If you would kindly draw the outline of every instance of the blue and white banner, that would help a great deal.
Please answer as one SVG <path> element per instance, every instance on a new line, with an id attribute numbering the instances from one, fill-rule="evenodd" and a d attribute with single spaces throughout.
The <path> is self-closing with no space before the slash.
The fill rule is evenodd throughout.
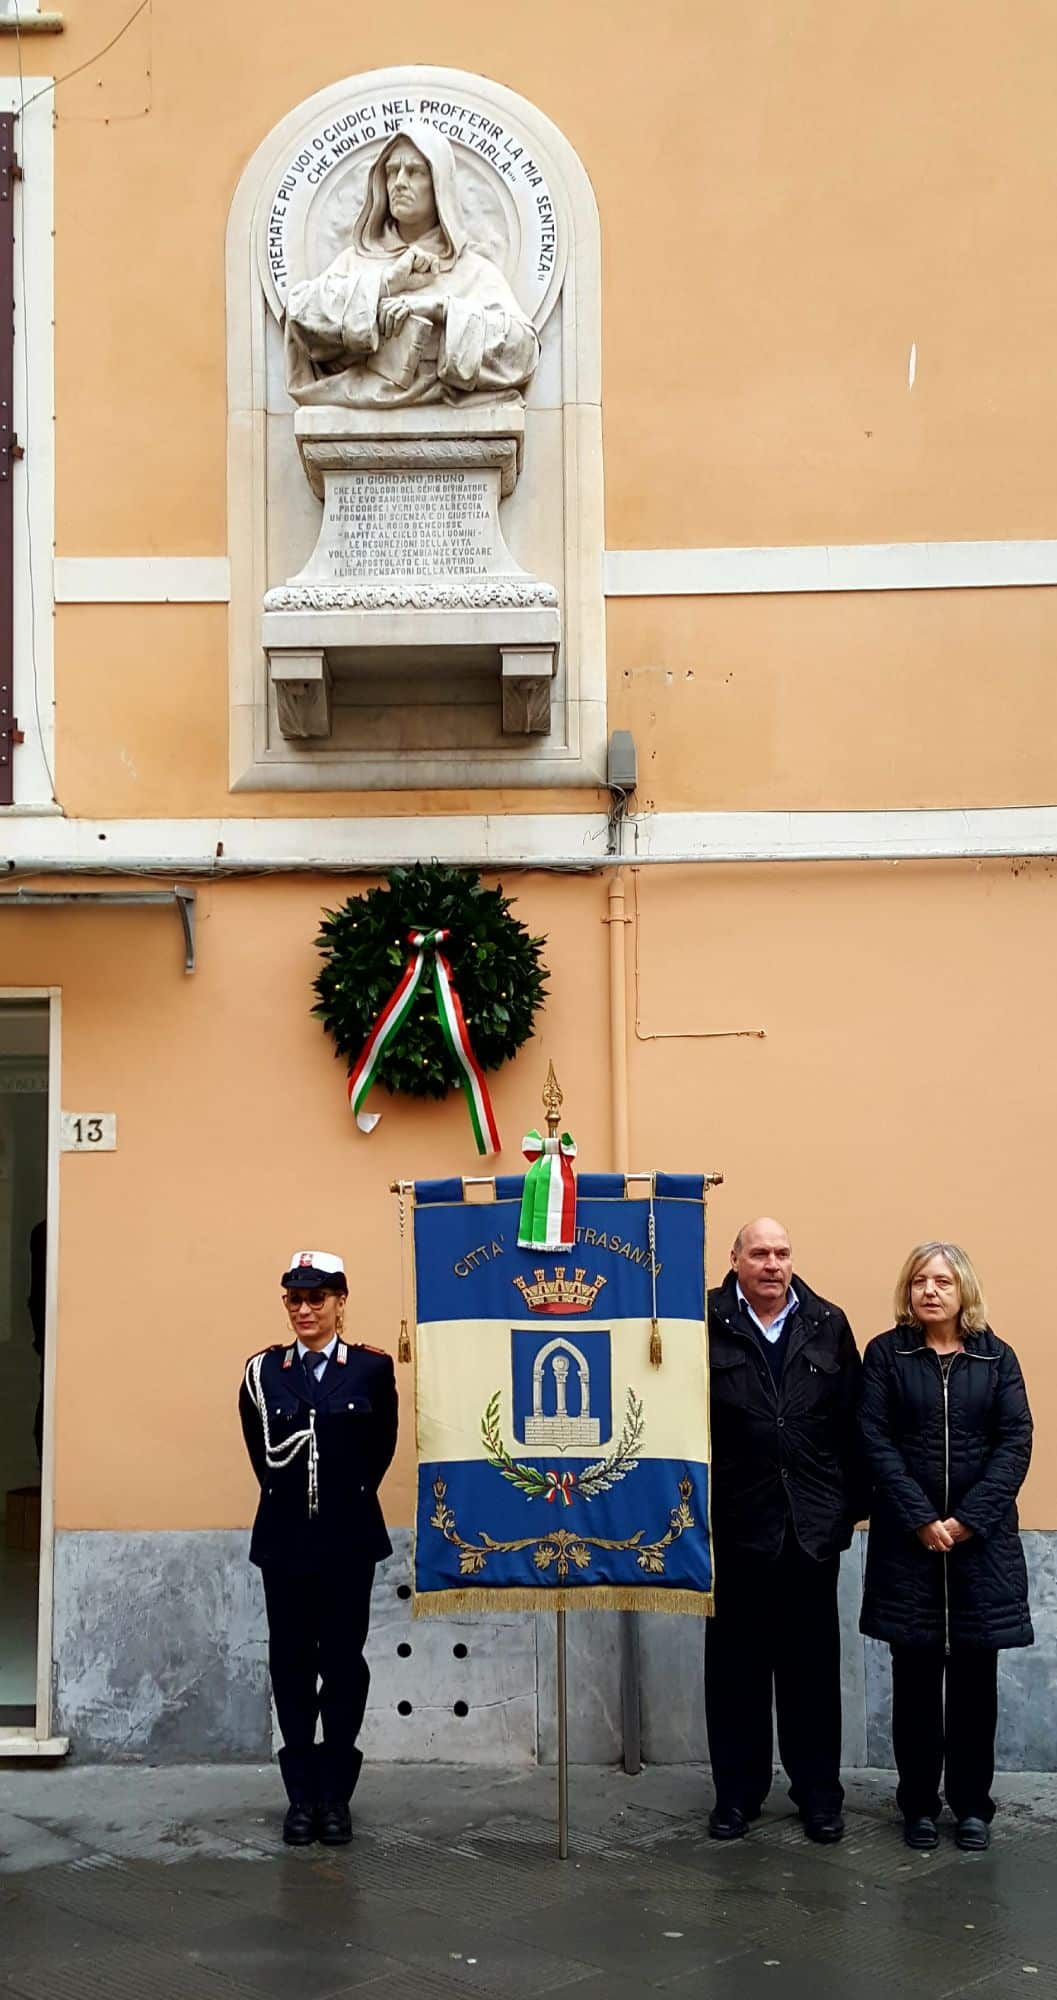
<path id="1" fill-rule="evenodd" d="M 415 1184 L 417 1495 L 414 1604 L 417 1612 L 505 1609 L 650 1609 L 707 1615 L 713 1606 L 709 1525 L 709 1428 L 705 1284 L 705 1188 L 703 1177 L 657 1174 L 642 1195 L 627 1196 L 622 1176 L 582 1174 L 578 1179 L 575 1246 L 557 1255 L 517 1247 L 523 1177 L 498 1177 L 495 1202 L 465 1201 L 461 1179 Z"/>

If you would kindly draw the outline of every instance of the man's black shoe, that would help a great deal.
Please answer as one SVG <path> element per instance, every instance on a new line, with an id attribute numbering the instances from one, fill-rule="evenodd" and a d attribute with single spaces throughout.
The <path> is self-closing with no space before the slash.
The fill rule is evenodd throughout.
<path id="1" fill-rule="evenodd" d="M 717 1806 L 710 1813 L 708 1825 L 710 1837 L 719 1840 L 731 1840 L 743 1838 L 749 1830 L 750 1818 L 746 1812 L 735 1806 Z"/>
<path id="2" fill-rule="evenodd" d="M 990 1844 L 990 1830 L 986 1822 L 978 1817 L 970 1816 L 957 1821 L 955 1833 L 955 1842 L 960 1849 L 970 1852 L 982 1852 L 987 1850 Z"/>
<path id="3" fill-rule="evenodd" d="M 352 1838 L 351 1816 L 347 1805 L 334 1801 L 324 1801 L 318 1808 L 316 1819 L 319 1840 L 325 1845 L 334 1846 L 348 1844 Z"/>
<path id="4" fill-rule="evenodd" d="M 834 1810 L 803 1815 L 804 1832 L 808 1838 L 818 1844 L 835 1844 L 843 1838 L 845 1827 L 844 1820 L 840 1812 Z"/>
<path id="5" fill-rule="evenodd" d="M 924 1816 L 905 1821 L 904 1830 L 904 1838 L 907 1846 L 918 1851 L 931 1851 L 937 1847 L 939 1838 L 938 1828 L 934 1819 Z"/>
<path id="6" fill-rule="evenodd" d="M 283 1840 L 285 1844 L 299 1846 L 312 1844 L 317 1837 L 316 1814 L 314 1807 L 303 1802 L 292 1802 L 285 1816 L 283 1827 Z"/>

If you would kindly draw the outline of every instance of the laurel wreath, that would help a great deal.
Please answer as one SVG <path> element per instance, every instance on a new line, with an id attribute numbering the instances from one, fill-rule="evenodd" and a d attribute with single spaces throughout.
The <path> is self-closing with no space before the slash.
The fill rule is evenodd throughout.
<path id="1" fill-rule="evenodd" d="M 348 1064 L 355 1061 L 406 965 L 410 929 L 447 929 L 450 935 L 444 946 L 477 1061 L 485 1072 L 494 1070 L 515 1055 L 532 1034 L 535 1015 L 546 998 L 547 972 L 541 958 L 545 938 L 532 935 L 511 913 L 511 903 L 501 890 L 484 887 L 476 870 L 417 864 L 389 872 L 386 886 L 349 898 L 339 910 L 324 911 L 316 943 L 324 962 L 313 986 L 318 1000 L 312 1010 L 334 1042 L 336 1055 Z M 443 1097 L 463 1083 L 463 1072 L 447 1044 L 429 981 L 423 981 L 400 1032 L 387 1044 L 378 1067 L 377 1079 L 393 1093 Z"/>
<path id="2" fill-rule="evenodd" d="M 607 1457 L 587 1467 L 580 1472 L 563 1475 L 580 1496 L 589 1501 L 612 1488 L 636 1468 L 640 1457 L 645 1427 L 642 1401 L 629 1386 L 623 1431 L 615 1450 Z M 481 1423 L 481 1435 L 488 1463 L 530 1500 L 555 1491 L 555 1475 L 531 1465 L 514 1461 L 503 1443 L 500 1426 L 501 1391 L 497 1390 L 487 1404 Z"/>

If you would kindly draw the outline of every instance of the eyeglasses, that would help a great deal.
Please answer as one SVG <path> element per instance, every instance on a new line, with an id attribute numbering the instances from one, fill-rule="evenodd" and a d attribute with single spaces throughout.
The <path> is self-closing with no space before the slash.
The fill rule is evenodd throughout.
<path id="1" fill-rule="evenodd" d="M 321 1312 L 330 1297 L 335 1296 L 322 1289 L 306 1289 L 284 1294 L 283 1302 L 288 1312 L 297 1312 L 302 1306 L 306 1306 L 315 1314 Z"/>

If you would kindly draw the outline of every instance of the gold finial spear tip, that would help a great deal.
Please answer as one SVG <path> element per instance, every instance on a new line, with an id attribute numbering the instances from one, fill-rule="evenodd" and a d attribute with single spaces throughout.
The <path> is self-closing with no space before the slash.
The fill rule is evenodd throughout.
<path id="1" fill-rule="evenodd" d="M 554 1137 L 557 1133 L 563 1101 L 563 1095 L 557 1080 L 552 1061 L 549 1061 L 547 1075 L 542 1094 L 542 1101 L 545 1112 L 549 1136 Z"/>

